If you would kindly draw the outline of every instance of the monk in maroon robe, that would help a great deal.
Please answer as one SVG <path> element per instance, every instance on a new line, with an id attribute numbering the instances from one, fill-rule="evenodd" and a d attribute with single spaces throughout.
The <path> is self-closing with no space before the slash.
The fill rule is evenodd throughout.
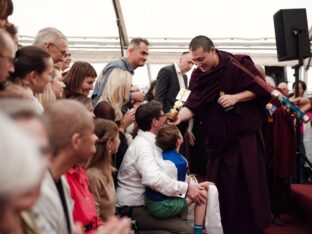
<path id="1" fill-rule="evenodd" d="M 190 119 L 195 115 L 199 117 L 202 123 L 201 127 L 204 137 L 204 141 L 208 162 L 207 170 L 208 180 L 214 182 L 218 188 L 222 223 L 225 234 L 250 234 L 259 233 L 270 224 L 270 210 L 264 163 L 264 150 L 262 137 L 260 129 L 262 120 L 261 111 L 270 98 L 270 94 L 258 85 L 253 79 L 233 63 L 238 62 L 255 75 L 260 75 L 249 56 L 234 56 L 226 52 L 215 49 L 211 40 L 204 36 L 197 36 L 190 42 L 190 52 L 198 68 L 193 71 L 190 86 L 191 93 L 186 103 L 179 113 L 176 123 Z"/>

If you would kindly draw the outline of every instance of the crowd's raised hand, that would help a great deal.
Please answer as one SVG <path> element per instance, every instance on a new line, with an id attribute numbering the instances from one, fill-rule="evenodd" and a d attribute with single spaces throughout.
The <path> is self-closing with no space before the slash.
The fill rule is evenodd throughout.
<path id="1" fill-rule="evenodd" d="M 311 104 L 311 100 L 310 98 L 302 97 L 299 97 L 295 98 L 290 98 L 289 100 L 296 105 L 304 112 L 306 112 L 310 110 L 312 106 Z"/>

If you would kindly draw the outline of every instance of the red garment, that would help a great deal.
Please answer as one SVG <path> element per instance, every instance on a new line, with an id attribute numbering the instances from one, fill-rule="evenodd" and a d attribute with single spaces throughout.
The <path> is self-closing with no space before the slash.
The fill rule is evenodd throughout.
<path id="1" fill-rule="evenodd" d="M 271 101 L 277 108 L 273 116 L 272 132 L 273 136 L 272 147 L 272 155 L 268 159 L 268 168 L 273 167 L 273 173 L 276 178 L 289 178 L 294 175 L 296 166 L 296 147 L 297 143 L 294 121 L 294 117 L 280 105 L 280 103 L 273 98 Z M 277 89 L 281 92 L 284 92 L 280 89 Z"/>
<path id="2" fill-rule="evenodd" d="M 74 201 L 73 216 L 74 222 L 81 222 L 84 227 L 92 223 L 92 230 L 85 232 L 90 234 L 95 232 L 98 227 L 104 224 L 97 215 L 96 211 L 96 207 L 93 195 L 90 191 L 89 186 L 89 180 L 87 172 L 81 167 L 76 167 L 78 168 L 73 168 L 68 171 L 65 175 L 70 188 L 71 197 Z"/>
<path id="3" fill-rule="evenodd" d="M 278 107 L 274 114 L 273 131 L 274 141 L 273 146 L 274 150 L 273 161 L 272 160 L 275 175 L 279 178 L 289 178 L 294 175 L 296 163 L 296 137 L 294 123 L 294 118 L 282 107 Z"/>
<path id="4" fill-rule="evenodd" d="M 294 174 L 296 166 L 296 137 L 294 123 L 294 117 L 281 106 L 274 98 L 271 103 L 277 107 L 273 115 L 273 122 L 265 126 L 265 138 L 267 149 L 266 165 L 267 167 L 267 176 L 271 205 L 271 211 L 274 216 L 278 216 L 283 213 L 289 212 L 290 204 L 290 177 Z"/>

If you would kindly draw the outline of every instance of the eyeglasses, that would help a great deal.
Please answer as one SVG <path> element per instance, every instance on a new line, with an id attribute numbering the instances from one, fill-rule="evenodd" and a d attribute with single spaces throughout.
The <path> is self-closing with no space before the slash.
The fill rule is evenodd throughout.
<path id="1" fill-rule="evenodd" d="M 52 43 L 52 45 L 60 51 L 61 55 L 65 57 L 68 53 L 65 52 L 67 51 L 60 48 L 57 46 L 55 45 L 57 44 Z"/>
<path id="2" fill-rule="evenodd" d="M 158 118 L 164 117 L 167 116 L 163 113 L 161 114 L 160 114 Z"/>
<path id="3" fill-rule="evenodd" d="M 8 57 L 9 56 L 0 55 L 0 58 L 7 60 L 9 63 L 13 64 L 14 62 L 14 58 Z"/>

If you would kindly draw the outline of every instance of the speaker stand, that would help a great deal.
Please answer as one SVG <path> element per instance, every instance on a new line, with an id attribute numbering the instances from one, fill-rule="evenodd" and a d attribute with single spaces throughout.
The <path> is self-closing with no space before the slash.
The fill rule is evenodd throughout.
<path id="1" fill-rule="evenodd" d="M 300 44 L 301 45 L 302 44 L 303 34 L 304 30 L 296 28 L 292 31 L 293 36 L 296 38 L 296 42 L 298 59 L 298 64 L 292 67 L 294 69 L 295 83 L 295 97 L 298 97 L 299 93 L 299 71 L 303 64 L 303 58 L 301 48 Z M 297 140 L 296 151 L 296 160 L 297 158 L 296 165 L 296 172 L 295 183 L 302 183 L 302 170 L 301 166 L 303 157 L 303 153 L 301 149 L 300 151 L 300 145 L 302 141 L 303 143 L 303 139 L 301 139 L 300 126 L 300 120 L 298 119 L 297 118 L 295 123 L 296 129 L 296 136 Z"/>

